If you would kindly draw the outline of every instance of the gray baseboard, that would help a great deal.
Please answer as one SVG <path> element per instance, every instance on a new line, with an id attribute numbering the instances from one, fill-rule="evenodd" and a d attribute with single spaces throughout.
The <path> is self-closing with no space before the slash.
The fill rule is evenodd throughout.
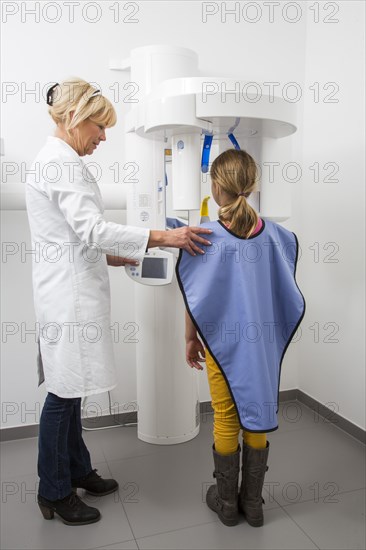
<path id="1" fill-rule="evenodd" d="M 364 444 L 366 443 L 366 431 L 340 415 L 331 408 L 320 403 L 299 389 L 297 391 L 297 400 L 312 410 L 325 419 L 325 421 L 333 424 Z"/>
<path id="2" fill-rule="evenodd" d="M 327 421 L 335 425 L 362 443 L 366 444 L 366 431 L 346 419 L 330 408 L 320 403 L 299 389 L 286 390 L 281 391 L 279 397 L 280 403 L 285 402 L 298 401 L 317 413 Z M 137 411 L 133 411 L 114 415 L 107 415 L 90 419 L 83 419 L 83 427 L 87 430 L 91 430 L 95 428 L 111 427 L 117 425 L 137 424 Z M 0 429 L 0 441 L 8 441 L 36 437 L 38 436 L 38 424 L 21 426 Z M 201 416 L 207 414 L 213 414 L 213 410 L 210 402 L 200 402 L 200 410 Z"/>
<path id="3" fill-rule="evenodd" d="M 39 425 L 37 424 L 31 424 L 33 425 L 11 427 L 9 428 L 0 428 L 0 442 L 29 438 L 38 437 Z"/>

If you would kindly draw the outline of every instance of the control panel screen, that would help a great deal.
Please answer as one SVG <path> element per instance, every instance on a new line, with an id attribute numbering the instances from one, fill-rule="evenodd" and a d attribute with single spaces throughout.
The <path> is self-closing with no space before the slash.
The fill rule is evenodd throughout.
<path id="1" fill-rule="evenodd" d="M 168 262 L 167 258 L 153 258 L 145 257 L 142 264 L 142 269 L 141 278 L 161 279 L 165 279 L 167 276 L 167 262 Z"/>

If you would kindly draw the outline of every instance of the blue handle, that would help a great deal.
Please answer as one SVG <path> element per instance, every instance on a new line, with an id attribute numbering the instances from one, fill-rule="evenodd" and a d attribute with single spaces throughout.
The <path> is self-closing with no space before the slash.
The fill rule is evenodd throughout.
<path id="1" fill-rule="evenodd" d="M 228 133 L 228 137 L 233 144 L 236 150 L 240 150 L 240 146 L 237 141 L 234 135 L 232 134 L 234 133 L 230 133 L 229 135 Z"/>
<path id="2" fill-rule="evenodd" d="M 207 173 L 209 168 L 209 162 L 211 146 L 213 138 L 213 135 L 209 135 L 205 134 L 204 142 L 202 152 L 201 166 L 201 170 L 203 173 Z"/>

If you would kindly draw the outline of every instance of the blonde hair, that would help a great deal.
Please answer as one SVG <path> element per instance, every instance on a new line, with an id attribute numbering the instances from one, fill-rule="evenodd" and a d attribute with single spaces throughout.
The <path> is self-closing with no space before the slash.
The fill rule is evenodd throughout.
<path id="1" fill-rule="evenodd" d="M 52 103 L 49 107 L 48 112 L 56 124 L 63 124 L 68 135 L 71 129 L 75 128 L 84 120 L 88 119 L 97 124 L 108 128 L 114 126 L 117 120 L 115 109 L 109 100 L 101 94 L 92 95 L 98 91 L 91 84 L 79 78 L 71 78 L 62 82 L 53 89 L 52 96 Z M 71 112 L 75 113 L 71 118 Z"/>
<path id="2" fill-rule="evenodd" d="M 213 161 L 210 172 L 211 180 L 213 184 L 217 186 L 232 198 L 228 203 L 220 207 L 218 213 L 220 220 L 224 222 L 230 222 L 230 231 L 240 236 L 248 238 L 256 227 L 259 219 L 257 213 L 249 204 L 246 199 L 255 188 L 257 181 L 257 167 L 253 158 L 245 150 L 228 149 L 221 154 Z M 242 193 L 246 196 L 240 195 L 238 194 Z"/>

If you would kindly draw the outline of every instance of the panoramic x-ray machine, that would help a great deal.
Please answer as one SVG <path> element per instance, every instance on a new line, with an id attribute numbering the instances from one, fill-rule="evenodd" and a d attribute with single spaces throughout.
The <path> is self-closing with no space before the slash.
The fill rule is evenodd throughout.
<path id="1" fill-rule="evenodd" d="M 256 160 L 260 174 L 260 189 L 251 195 L 249 201 L 262 217 L 275 221 L 285 221 L 291 215 L 291 190 L 280 169 L 273 182 L 273 168 L 291 160 L 291 142 L 286 137 L 296 132 L 296 107 L 294 103 L 270 94 L 264 94 L 258 83 L 230 78 L 199 76 L 197 53 L 186 48 L 167 46 L 148 46 L 132 50 L 129 58 L 123 61 L 110 61 L 110 68 L 114 70 L 130 70 L 129 82 L 139 87 L 135 100 L 125 118 L 125 166 L 131 166 L 127 196 L 127 224 L 163 230 L 169 226 L 168 219 L 176 218 L 179 225 L 185 212 L 188 225 L 199 225 L 199 211 L 202 197 L 210 193 L 208 172 L 211 163 L 218 154 L 231 147 L 245 149 Z M 138 437 L 144 441 L 157 444 L 173 444 L 190 440 L 198 434 L 200 425 L 197 372 L 185 364 L 184 305 L 174 271 L 178 249 L 149 249 L 141 266 L 126 268 L 126 272 L 135 282 L 136 321 L 139 326 L 139 342 L 136 347 L 138 422 Z"/>

